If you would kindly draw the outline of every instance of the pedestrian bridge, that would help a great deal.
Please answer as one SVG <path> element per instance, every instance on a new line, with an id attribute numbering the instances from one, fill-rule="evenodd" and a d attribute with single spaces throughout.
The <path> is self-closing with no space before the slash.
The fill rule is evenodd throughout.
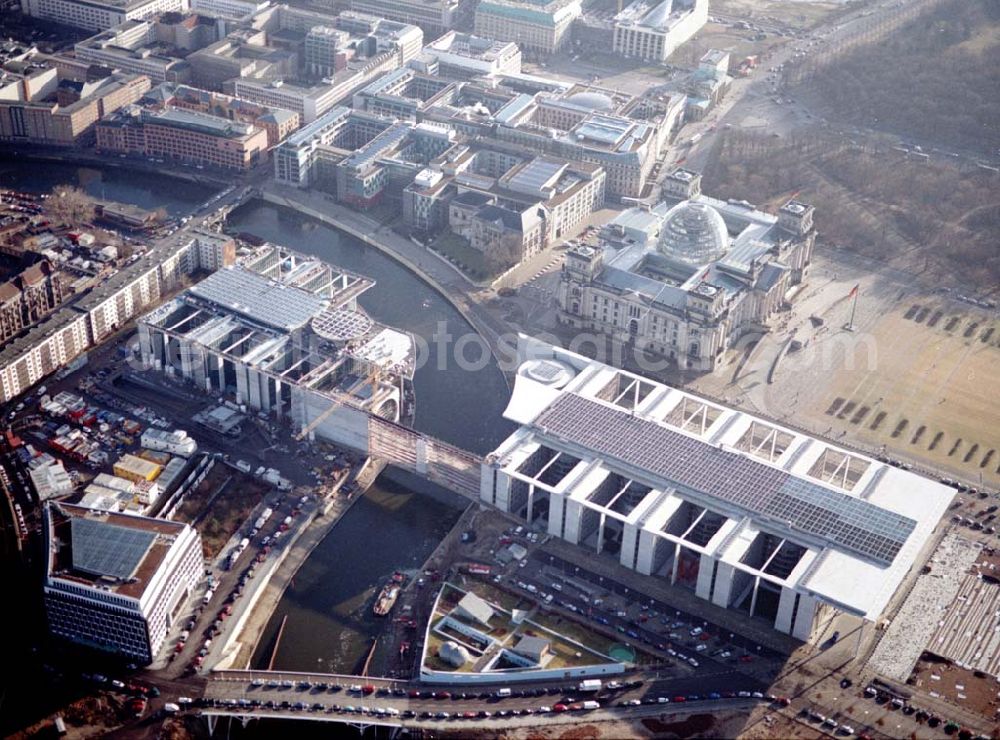
<path id="1" fill-rule="evenodd" d="M 462 449 L 378 416 L 370 414 L 368 426 L 368 454 L 373 458 L 426 478 L 435 483 L 476 501 L 480 499 L 480 486 L 482 457 Z"/>

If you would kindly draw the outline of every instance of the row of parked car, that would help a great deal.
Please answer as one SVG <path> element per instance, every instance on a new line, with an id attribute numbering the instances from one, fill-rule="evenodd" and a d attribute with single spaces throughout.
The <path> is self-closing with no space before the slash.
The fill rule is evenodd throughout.
<path id="1" fill-rule="evenodd" d="M 909 701 L 909 697 L 903 696 L 873 682 L 864 688 L 864 696 L 893 710 L 897 710 L 904 714 L 912 716 L 918 722 L 932 728 L 942 726 L 945 733 L 949 735 L 955 735 L 961 740 L 987 740 L 986 736 L 977 736 L 967 729 L 962 727 L 956 722 L 942 718 L 933 712 L 916 706 Z M 858 738 L 863 738 L 863 734 L 859 734 Z"/>

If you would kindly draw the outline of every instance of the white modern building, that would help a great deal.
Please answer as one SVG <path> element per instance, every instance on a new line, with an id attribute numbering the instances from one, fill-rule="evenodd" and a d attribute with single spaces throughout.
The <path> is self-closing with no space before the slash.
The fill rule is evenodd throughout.
<path id="1" fill-rule="evenodd" d="M 87 30 L 100 31 L 114 27 L 128 20 L 141 20 L 167 11 L 183 11 L 188 9 L 188 0 L 23 0 L 22 10 L 26 15 Z"/>
<path id="2" fill-rule="evenodd" d="M 954 493 L 946 486 L 814 437 L 523 336 L 518 346 L 520 363 L 506 417 L 521 426 L 483 462 L 481 500 L 525 519 L 530 526 L 614 560 L 629 569 L 689 590 L 718 606 L 739 611 L 805 641 L 838 612 L 875 622 L 909 573 L 921 567 L 934 532 Z"/>
<path id="3" fill-rule="evenodd" d="M 57 637 L 102 650 L 143 665 L 150 663 L 162 645 L 168 630 L 179 618 L 203 571 L 201 540 L 196 531 L 186 524 L 132 515 L 96 511 L 76 505 L 48 503 L 45 508 L 47 568 L 44 584 L 44 599 L 50 631 Z"/>
<path id="4" fill-rule="evenodd" d="M 242 19 L 256 14 L 267 8 L 270 4 L 270 0 L 190 0 L 191 9 L 197 11 L 203 11 L 231 19 Z"/>
<path id="5" fill-rule="evenodd" d="M 410 66 L 418 68 L 422 66 L 426 67 L 433 61 L 438 67 L 438 74 L 444 77 L 465 79 L 503 74 L 520 74 L 522 55 L 517 44 L 510 41 L 498 41 L 452 30 L 444 34 L 425 46 L 421 55 Z"/>
<path id="6" fill-rule="evenodd" d="M 228 268 L 221 269 L 138 320 L 141 355 L 147 367 L 187 380 L 208 393 L 230 395 L 239 404 L 289 422 L 300 434 L 318 437 L 361 450 L 367 449 L 369 413 L 395 421 L 400 418 L 405 382 L 412 379 L 416 350 L 412 336 L 373 322 L 358 306 L 356 298 L 375 284 L 371 280 L 308 257 L 267 244 Z"/>
<path id="7" fill-rule="evenodd" d="M 614 17 L 613 51 L 626 57 L 635 57 L 656 62 L 665 62 L 676 49 L 691 38 L 707 23 L 709 0 L 636 0 Z"/>
<path id="8" fill-rule="evenodd" d="M 109 29 L 103 29 L 96 35 L 75 44 L 74 53 L 76 59 L 87 64 L 98 65 L 135 74 L 145 74 L 155 85 L 165 81 L 180 82 L 187 80 L 189 65 L 181 59 L 167 53 L 157 41 L 157 25 L 150 21 L 136 20 L 126 22 Z"/>

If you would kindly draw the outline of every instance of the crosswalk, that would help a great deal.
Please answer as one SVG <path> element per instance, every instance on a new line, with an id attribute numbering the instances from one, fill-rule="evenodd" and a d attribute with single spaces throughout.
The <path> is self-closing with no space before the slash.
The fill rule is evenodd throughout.
<path id="1" fill-rule="evenodd" d="M 561 265 L 563 259 L 562 255 L 557 255 L 547 264 L 536 272 L 530 279 L 525 282 L 525 285 L 531 284 L 547 273 L 551 271 L 556 267 Z"/>

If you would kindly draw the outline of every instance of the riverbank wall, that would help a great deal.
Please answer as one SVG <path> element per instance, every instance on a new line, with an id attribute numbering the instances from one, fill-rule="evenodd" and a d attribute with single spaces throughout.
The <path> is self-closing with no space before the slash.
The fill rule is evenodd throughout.
<path id="1" fill-rule="evenodd" d="M 400 264 L 426 284 L 452 306 L 467 323 L 486 341 L 495 360 L 499 363 L 502 358 L 499 347 L 499 335 L 474 315 L 466 303 L 467 297 L 463 294 L 456 296 L 454 292 L 406 255 L 375 235 L 366 232 L 342 219 L 318 209 L 293 197 L 264 188 L 259 193 L 260 198 L 267 203 L 292 210 L 349 235 L 368 246 L 376 249 Z M 510 381 L 505 371 L 503 376 L 509 387 Z"/>

